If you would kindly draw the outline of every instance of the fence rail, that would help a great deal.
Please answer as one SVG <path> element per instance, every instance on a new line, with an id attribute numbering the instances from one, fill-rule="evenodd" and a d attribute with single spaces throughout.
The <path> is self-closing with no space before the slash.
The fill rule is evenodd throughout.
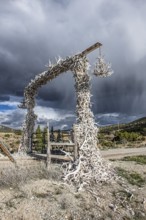
<path id="1" fill-rule="evenodd" d="M 40 159 L 45 159 L 49 156 L 50 161 L 52 159 L 68 161 L 72 161 L 76 159 L 77 156 L 76 151 L 76 147 L 74 143 L 62 142 L 63 143 L 54 142 L 50 142 L 49 145 L 50 149 L 49 150 L 50 154 L 48 156 L 47 154 L 47 150 L 46 153 L 41 153 L 35 152 L 35 155 L 33 152 L 32 155 L 35 156 Z"/>
<path id="2" fill-rule="evenodd" d="M 65 132 L 64 134 L 61 133 L 63 138 L 63 134 L 64 136 L 65 138 L 58 142 L 57 141 L 56 142 L 57 138 L 55 138 L 56 140 L 55 141 L 51 141 L 49 129 L 47 130 L 49 131 L 42 133 L 43 141 L 40 148 L 40 145 L 39 138 L 37 138 L 38 133 L 33 133 L 32 138 L 32 152 L 33 156 L 34 154 L 39 158 L 46 158 L 47 162 L 48 160 L 48 164 L 50 163 L 51 159 L 63 160 L 67 161 L 76 159 L 78 155 L 76 145 L 75 147 L 75 143 L 73 143 L 72 134 L 71 136 L 70 132 Z"/>

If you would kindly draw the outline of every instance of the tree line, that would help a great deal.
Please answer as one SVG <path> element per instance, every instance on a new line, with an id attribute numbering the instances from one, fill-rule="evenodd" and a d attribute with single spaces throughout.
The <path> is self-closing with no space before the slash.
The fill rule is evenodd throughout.
<path id="1" fill-rule="evenodd" d="M 45 151 L 46 149 L 48 138 L 48 128 L 46 127 L 43 128 L 45 129 L 41 129 L 40 125 L 38 125 L 38 126 L 35 133 L 33 135 L 33 144 L 35 148 L 35 150 L 40 151 Z M 63 140 L 62 134 L 60 129 L 59 129 L 56 131 L 55 132 L 53 127 L 52 125 L 50 132 L 49 131 L 50 137 L 50 141 L 53 142 L 62 142 Z"/>

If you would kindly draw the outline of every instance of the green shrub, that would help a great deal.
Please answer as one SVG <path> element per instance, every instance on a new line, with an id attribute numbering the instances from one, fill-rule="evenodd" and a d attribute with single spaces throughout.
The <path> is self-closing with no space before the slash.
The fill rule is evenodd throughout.
<path id="1" fill-rule="evenodd" d="M 99 132 L 97 137 L 100 141 L 100 139 L 104 139 L 105 136 L 102 134 L 100 133 Z"/>
<path id="2" fill-rule="evenodd" d="M 17 135 L 22 135 L 22 131 L 20 130 L 16 130 L 13 132 Z"/>
<path id="3" fill-rule="evenodd" d="M 143 135 L 145 135 L 146 137 L 146 128 L 143 128 L 143 132 L 142 130 Z"/>
<path id="4" fill-rule="evenodd" d="M 100 144 L 103 146 L 101 147 L 110 148 L 114 147 L 114 145 L 112 141 L 111 141 L 104 140 L 100 141 Z"/>
<path id="5" fill-rule="evenodd" d="M 130 172 L 128 171 L 118 167 L 117 170 L 118 175 L 126 179 L 127 179 L 128 182 L 133 185 L 137 185 L 137 186 L 141 187 L 145 184 L 145 180 L 139 173 L 135 172 Z"/>
<path id="6" fill-rule="evenodd" d="M 133 132 L 121 131 L 117 131 L 115 135 L 117 140 L 122 141 L 124 140 L 129 141 L 135 141 L 139 139 L 141 139 L 141 135 L 139 133 Z"/>
<path id="7" fill-rule="evenodd" d="M 7 138 L 11 137 L 10 136 L 10 134 L 5 134 L 4 136 Z"/>
<path id="8" fill-rule="evenodd" d="M 20 144 L 20 140 L 18 140 L 14 143 L 16 144 Z"/>
<path id="9" fill-rule="evenodd" d="M 141 155 L 137 156 L 128 156 L 123 158 L 122 161 L 134 161 L 140 164 L 146 164 L 146 155 Z"/>

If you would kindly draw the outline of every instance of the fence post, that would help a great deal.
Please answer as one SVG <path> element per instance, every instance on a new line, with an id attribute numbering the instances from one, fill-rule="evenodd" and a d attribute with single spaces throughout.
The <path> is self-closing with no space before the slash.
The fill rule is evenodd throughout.
<path id="1" fill-rule="evenodd" d="M 30 153 L 32 153 L 32 149 L 33 141 L 33 137 L 34 133 L 32 133 L 31 138 L 31 142 Z"/>
<path id="2" fill-rule="evenodd" d="M 79 155 L 78 156 L 79 151 L 78 153 L 78 148 L 76 138 L 76 134 L 77 134 L 76 130 L 76 126 L 74 123 L 73 128 L 73 135 L 74 149 L 74 160 L 76 161 Z"/>
<path id="3" fill-rule="evenodd" d="M 49 168 L 51 161 L 51 150 L 50 139 L 49 126 L 49 121 L 47 124 L 47 158 L 46 162 L 47 168 Z"/>

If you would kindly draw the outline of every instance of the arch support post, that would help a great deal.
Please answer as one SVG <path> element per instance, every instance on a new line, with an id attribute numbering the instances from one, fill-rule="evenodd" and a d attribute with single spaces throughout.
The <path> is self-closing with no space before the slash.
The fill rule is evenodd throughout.
<path id="1" fill-rule="evenodd" d="M 27 112 L 25 120 L 23 126 L 23 135 L 21 141 L 20 147 L 19 148 L 19 152 L 27 153 L 31 153 L 32 151 L 32 135 L 34 131 L 35 121 L 37 117 L 34 112 L 34 109 L 32 105 L 29 105 L 27 109 Z"/>
<path id="2" fill-rule="evenodd" d="M 91 108 L 91 103 L 90 98 L 91 100 L 90 87 L 90 78 L 87 72 L 88 70 L 88 62 L 86 57 L 80 57 L 76 66 L 74 70 L 75 85 L 76 93 L 76 108 L 77 122 L 74 126 L 74 132 L 75 144 L 78 150 L 78 157 L 73 164 L 72 169 L 68 168 L 65 172 L 64 180 L 70 184 L 74 184 L 77 189 L 81 190 L 85 188 L 88 190 L 92 191 L 94 185 L 97 187 L 97 183 L 110 179 L 111 175 L 109 172 L 108 164 L 105 163 L 101 156 L 98 148 L 97 147 L 97 135 L 98 129 L 95 125 L 94 117 Z"/>
<path id="3" fill-rule="evenodd" d="M 92 112 L 91 109 L 91 103 L 90 82 L 90 78 L 87 72 L 88 70 L 88 62 L 85 56 L 81 59 L 80 57 L 80 61 L 79 64 L 75 70 L 74 71 L 75 84 L 76 94 L 76 107 L 77 123 L 74 127 L 75 139 L 75 143 L 80 153 L 84 153 L 84 145 L 88 144 L 88 146 L 97 150 L 97 133 L 98 129 L 95 125 L 94 117 Z"/>

